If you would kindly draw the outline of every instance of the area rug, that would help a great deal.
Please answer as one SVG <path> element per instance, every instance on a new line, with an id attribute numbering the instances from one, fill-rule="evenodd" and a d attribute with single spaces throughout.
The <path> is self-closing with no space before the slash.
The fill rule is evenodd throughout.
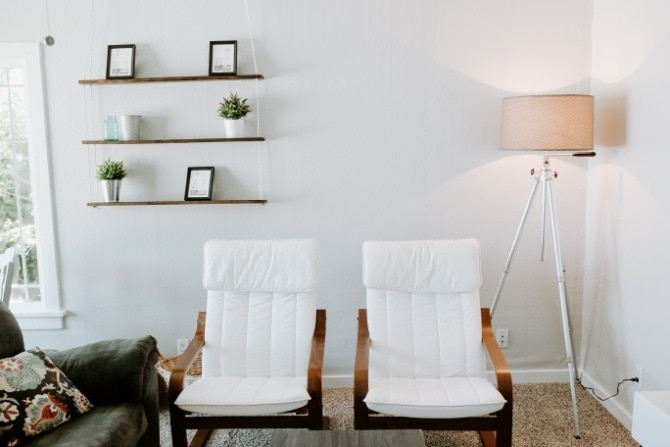
<path id="1" fill-rule="evenodd" d="M 613 416 L 609 414 L 597 400 L 581 387 L 577 386 L 578 408 L 581 439 L 577 439 L 573 436 L 572 413 L 569 385 L 565 383 L 547 383 L 543 384 L 514 384 L 514 404 L 513 447 L 639 447 L 628 431 Z M 324 389 L 324 414 L 330 416 L 331 430 L 353 430 L 353 394 L 351 389 L 346 388 Z M 211 435 L 206 447 L 263 447 L 269 445 L 273 430 L 217 430 Z M 472 432 L 425 431 L 424 436 L 427 447 L 481 447 L 478 435 Z M 168 447 L 172 446 L 169 426 L 169 416 L 166 408 L 161 409 L 161 447 Z M 190 432 L 189 441 L 194 434 Z"/>

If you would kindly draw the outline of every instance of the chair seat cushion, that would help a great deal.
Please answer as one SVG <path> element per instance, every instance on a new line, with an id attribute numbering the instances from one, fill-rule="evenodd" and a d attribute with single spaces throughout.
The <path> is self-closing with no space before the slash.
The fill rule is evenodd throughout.
<path id="1" fill-rule="evenodd" d="M 306 386 L 307 381 L 305 376 L 297 377 L 215 377 L 199 379 L 184 389 L 174 403 L 183 410 L 196 413 L 220 416 L 253 416 L 282 413 L 298 409 L 304 407 L 310 399 Z"/>
<path id="2" fill-rule="evenodd" d="M 371 378 L 369 384 L 369 392 L 364 400 L 369 409 L 377 412 L 401 417 L 420 418 L 452 418 L 475 417 L 490 414 L 502 409 L 506 401 L 493 384 L 483 378 L 477 377 L 450 377 L 448 378 Z"/>

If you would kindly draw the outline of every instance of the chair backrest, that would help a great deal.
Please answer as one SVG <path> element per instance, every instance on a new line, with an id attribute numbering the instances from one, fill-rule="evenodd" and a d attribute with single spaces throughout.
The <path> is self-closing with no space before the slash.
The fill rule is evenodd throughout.
<path id="1" fill-rule="evenodd" d="M 203 284 L 207 292 L 205 340 L 202 357 L 203 377 L 222 376 L 260 377 L 279 376 L 306 376 L 316 318 L 316 299 L 315 295 L 316 277 L 317 243 L 313 240 L 212 240 L 205 243 Z"/>
<path id="2" fill-rule="evenodd" d="M 9 306 L 9 302 L 11 295 L 11 288 L 13 280 L 15 251 L 14 248 L 8 248 L 4 253 L 0 255 L 0 299 L 5 305 Z"/>
<path id="3" fill-rule="evenodd" d="M 366 241 L 363 246 L 363 281 L 366 292 L 368 326 L 371 340 L 369 365 L 370 377 L 396 377 L 417 378 L 465 376 L 485 376 L 485 366 L 482 346 L 479 288 L 481 284 L 480 253 L 479 242 L 474 239 L 445 241 Z"/>

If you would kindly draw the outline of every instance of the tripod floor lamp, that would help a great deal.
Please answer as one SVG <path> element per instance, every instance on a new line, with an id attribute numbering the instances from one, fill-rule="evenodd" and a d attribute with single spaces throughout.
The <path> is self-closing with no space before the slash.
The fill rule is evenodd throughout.
<path id="1" fill-rule="evenodd" d="M 575 388 L 575 364 L 572 347 L 571 332 L 565 287 L 564 271 L 558 227 L 558 219 L 555 209 L 552 182 L 556 175 L 551 172 L 550 161 L 551 157 L 557 155 L 593 156 L 593 97 L 589 95 L 535 95 L 512 97 L 503 99 L 501 134 L 501 150 L 540 151 L 544 156 L 542 168 L 536 175 L 534 170 L 530 173 L 536 177 L 514 239 L 508 258 L 491 306 L 491 314 L 493 315 L 527 220 L 532 205 L 540 185 L 542 186 L 542 261 L 544 261 L 546 245 L 547 216 L 550 221 L 553 239 L 554 255 L 564 339 L 571 393 L 575 438 L 580 437 Z"/>

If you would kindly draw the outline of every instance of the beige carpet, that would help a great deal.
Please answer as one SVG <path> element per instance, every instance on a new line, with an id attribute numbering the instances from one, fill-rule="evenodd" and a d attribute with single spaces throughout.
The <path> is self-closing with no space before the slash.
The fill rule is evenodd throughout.
<path id="1" fill-rule="evenodd" d="M 579 386 L 577 387 L 578 405 L 581 439 L 575 439 L 573 435 L 571 401 L 568 383 L 550 383 L 548 384 L 524 384 L 514 385 L 514 410 L 513 447 L 580 447 L 639 447 L 628 431 L 613 417 L 607 412 L 597 400 Z M 331 418 L 331 430 L 353 430 L 353 398 L 351 389 L 325 389 L 324 394 L 324 413 Z M 207 443 L 207 447 L 260 447 L 269 445 L 272 431 L 268 430 L 217 430 Z M 427 447 L 481 447 L 476 433 L 463 432 L 425 431 L 424 435 Z M 169 416 L 164 408 L 161 414 L 161 447 L 171 447 L 171 438 L 169 430 Z"/>

